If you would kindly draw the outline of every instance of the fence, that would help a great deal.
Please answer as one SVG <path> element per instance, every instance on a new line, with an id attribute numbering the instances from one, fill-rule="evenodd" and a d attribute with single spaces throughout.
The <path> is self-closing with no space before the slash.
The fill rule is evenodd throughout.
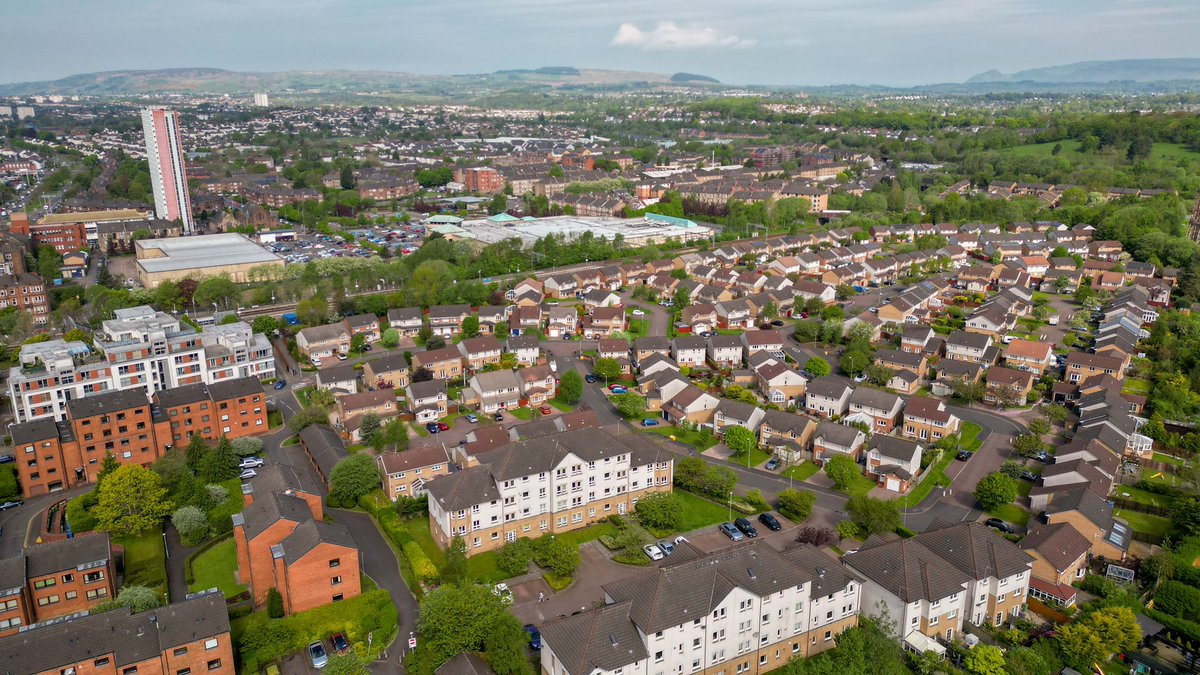
<path id="1" fill-rule="evenodd" d="M 1171 509 L 1167 507 L 1157 506 L 1151 505 L 1117 496 L 1114 496 L 1109 498 L 1117 509 L 1134 511 L 1151 515 L 1167 517 L 1171 516 Z"/>

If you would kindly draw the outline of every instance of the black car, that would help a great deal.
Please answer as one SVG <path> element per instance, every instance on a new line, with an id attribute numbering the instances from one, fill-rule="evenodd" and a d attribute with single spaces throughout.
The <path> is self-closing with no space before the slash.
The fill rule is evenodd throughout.
<path id="1" fill-rule="evenodd" d="M 501 412 L 497 411 L 494 415 L 494 419 L 498 422 L 502 422 L 504 419 L 503 415 Z"/>
<path id="2" fill-rule="evenodd" d="M 597 377 L 592 374 L 586 374 L 585 377 L 585 381 L 590 384 L 597 383 Z"/>
<path id="3" fill-rule="evenodd" d="M 12 455 L 0 455 L 0 464 L 3 464 L 15 462 L 15 457 Z"/>
<path id="4" fill-rule="evenodd" d="M 431 434 L 435 434 L 439 433 L 440 429 L 438 423 L 434 422 L 430 422 L 425 425 L 426 430 Z"/>
<path id="5" fill-rule="evenodd" d="M 960 450 L 956 455 L 956 459 L 960 461 L 967 461 L 971 459 L 973 453 L 965 450 Z"/>
<path id="6" fill-rule="evenodd" d="M 752 538 L 757 537 L 758 533 L 756 529 L 746 518 L 737 518 L 734 522 L 735 527 L 747 537 Z"/>
<path id="7" fill-rule="evenodd" d="M 1009 524 L 998 518 L 990 518 L 985 521 L 985 525 L 1007 534 L 1011 534 L 1015 533 L 1015 529 Z"/>
<path id="8" fill-rule="evenodd" d="M 759 515 L 758 520 L 768 529 L 772 531 L 780 531 L 782 527 L 778 520 L 771 514 L 765 512 Z"/>

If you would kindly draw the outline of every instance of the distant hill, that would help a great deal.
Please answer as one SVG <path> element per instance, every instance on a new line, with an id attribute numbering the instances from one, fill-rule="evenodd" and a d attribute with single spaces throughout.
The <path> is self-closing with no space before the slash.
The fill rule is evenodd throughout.
<path id="1" fill-rule="evenodd" d="M 1136 59 L 1101 61 L 1090 61 L 1024 70 L 1007 74 L 993 69 L 967 79 L 966 84 L 1003 83 L 1017 83 L 1021 82 L 1040 83 L 1166 82 L 1185 80 L 1200 80 L 1200 58 L 1178 58 L 1174 59 Z"/>
<path id="2" fill-rule="evenodd" d="M 670 78 L 672 82 L 680 83 L 691 82 L 697 82 L 719 84 L 720 82 L 718 79 L 703 75 L 683 72 L 673 74 Z"/>

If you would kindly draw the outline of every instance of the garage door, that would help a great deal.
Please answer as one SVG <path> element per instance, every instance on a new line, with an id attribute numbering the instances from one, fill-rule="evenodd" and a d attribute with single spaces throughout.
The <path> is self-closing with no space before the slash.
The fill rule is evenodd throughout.
<path id="1" fill-rule="evenodd" d="M 886 482 L 886 489 L 893 491 L 900 491 L 900 481 L 895 478 L 888 478 Z"/>

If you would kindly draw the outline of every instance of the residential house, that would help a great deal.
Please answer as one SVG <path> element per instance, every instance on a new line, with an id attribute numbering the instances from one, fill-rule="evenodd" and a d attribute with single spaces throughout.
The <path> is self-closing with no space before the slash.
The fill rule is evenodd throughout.
<path id="1" fill-rule="evenodd" d="M 679 384 L 672 388 L 674 393 L 668 398 L 664 396 L 661 403 L 662 414 L 668 420 L 675 424 L 712 425 L 715 414 L 715 410 L 722 400 L 712 395 L 680 378 L 676 371 L 675 375 Z"/>
<path id="2" fill-rule="evenodd" d="M 713 419 L 713 428 L 715 433 L 722 434 L 725 428 L 729 426 L 739 426 L 755 432 L 764 417 L 764 411 L 756 406 L 740 401 L 729 399 L 721 399 L 715 409 Z"/>
<path id="3" fill-rule="evenodd" d="M 903 399 L 896 395 L 864 386 L 860 386 L 851 393 L 848 400 L 848 410 L 846 414 L 846 420 L 864 422 L 876 435 L 890 433 L 897 423 L 903 403 Z"/>
<path id="4" fill-rule="evenodd" d="M 923 448 L 919 443 L 881 434 L 874 434 L 867 447 L 866 462 L 866 471 L 875 477 L 879 486 L 889 491 L 901 493 L 907 492 L 920 471 L 921 456 Z"/>
<path id="5" fill-rule="evenodd" d="M 413 308 L 393 308 L 388 310 L 387 319 L 390 328 L 396 330 L 401 338 L 416 338 L 424 324 L 421 308 Z"/>
<path id="6" fill-rule="evenodd" d="M 718 327 L 718 316 L 714 305 L 706 303 L 688 305 L 682 310 L 680 320 L 690 328 L 692 332 L 696 334 L 716 331 Z"/>
<path id="7" fill-rule="evenodd" d="M 464 370 L 464 363 L 462 355 L 457 345 L 453 345 L 434 350 L 414 353 L 412 357 L 413 370 L 427 369 L 436 380 L 451 380 L 462 377 Z"/>
<path id="8" fill-rule="evenodd" d="M 547 321 L 546 336 L 553 338 L 564 338 L 575 333 L 579 325 L 579 315 L 574 306 L 552 306 L 547 313 Z"/>
<path id="9" fill-rule="evenodd" d="M 666 336 L 649 336 L 647 337 L 636 338 L 633 342 L 633 350 L 634 362 L 640 367 L 643 361 L 655 353 L 665 357 L 670 357 L 671 353 L 671 342 Z"/>
<path id="10" fill-rule="evenodd" d="M 1059 492 L 1045 508 L 1041 518 L 1048 524 L 1067 523 L 1086 537 L 1089 543 L 1091 555 L 1119 561 L 1127 556 L 1132 539 L 1132 530 L 1127 523 L 1114 517 L 1114 506 L 1105 496 L 1083 486 Z"/>
<path id="11" fill-rule="evenodd" d="M 488 335 L 505 336 L 508 332 L 508 315 L 505 307 L 497 306 L 480 306 L 476 314 L 478 321 L 481 334 Z"/>
<path id="12" fill-rule="evenodd" d="M 982 363 L 988 348 L 992 346 L 992 337 L 984 334 L 956 330 L 946 337 L 945 347 L 947 359 L 965 361 L 975 363 Z"/>
<path id="13" fill-rule="evenodd" d="M 1056 604 L 1069 604 L 1075 595 L 1072 584 L 1086 576 L 1090 547 L 1090 541 L 1069 523 L 1060 522 L 1055 524 L 1034 525 L 1020 542 L 1020 547 L 1034 559 L 1032 570 L 1033 579 L 1030 585 L 1030 592 L 1036 597 L 1047 599 Z"/>
<path id="14" fill-rule="evenodd" d="M 921 352 L 909 352 L 891 349 L 881 349 L 876 351 L 875 363 L 896 371 L 906 371 L 912 373 L 918 378 L 924 378 L 928 370 L 926 356 Z"/>
<path id="15" fill-rule="evenodd" d="M 866 442 L 867 435 L 858 428 L 829 421 L 822 421 L 817 426 L 812 436 L 812 455 L 815 462 L 823 464 L 833 457 L 841 455 L 850 457 L 857 462 L 861 457 L 863 448 Z"/>
<path id="16" fill-rule="evenodd" d="M 759 444 L 785 460 L 793 463 L 801 461 L 810 454 L 806 452 L 813 432 L 817 426 L 815 420 L 808 416 L 775 409 L 770 409 L 765 411 L 757 431 Z"/>
<path id="17" fill-rule="evenodd" d="M 416 422 L 423 424 L 436 421 L 446 416 L 448 411 L 448 396 L 445 381 L 441 378 L 427 381 L 410 383 L 406 389 L 406 398 L 410 411 L 414 416 Z"/>
<path id="18" fill-rule="evenodd" d="M 410 375 L 410 367 L 403 353 L 399 352 L 393 352 L 380 357 L 366 361 L 363 365 L 363 382 L 367 387 L 379 389 L 386 388 L 401 390 L 408 386 Z"/>
<path id="19" fill-rule="evenodd" d="M 805 404 L 808 413 L 817 417 L 829 418 L 843 416 L 849 408 L 849 400 L 854 390 L 842 380 L 831 377 L 822 377 L 809 382 L 807 386 Z"/>
<path id="20" fill-rule="evenodd" d="M 434 335 L 440 336 L 448 341 L 462 331 L 462 324 L 465 319 L 472 314 L 471 307 L 467 305 L 440 305 L 429 308 L 428 319 L 430 329 Z"/>
<path id="21" fill-rule="evenodd" d="M 491 414 L 501 410 L 520 407 L 522 382 L 514 371 L 502 369 L 490 372 L 478 372 L 470 378 L 469 387 L 471 391 L 470 400 L 476 403 L 481 412 Z"/>
<path id="22" fill-rule="evenodd" d="M 772 362 L 761 366 L 755 370 L 755 386 L 765 399 L 771 403 L 786 408 L 794 406 L 804 407 L 807 384 L 807 378 L 798 371 L 785 363 L 773 360 Z"/>
<path id="23" fill-rule="evenodd" d="M 382 479 L 384 493 L 393 501 L 402 497 L 417 498 L 425 494 L 425 486 L 430 480 L 449 474 L 449 464 L 445 451 L 440 444 L 412 448 L 403 452 L 386 451 L 377 456 L 376 460 Z"/>
<path id="24" fill-rule="evenodd" d="M 588 314 L 583 317 L 581 332 L 588 339 L 610 338 L 613 333 L 626 330 L 626 316 L 623 307 L 616 307 L 595 307 L 590 309 Z"/>
<path id="25" fill-rule="evenodd" d="M 719 301 L 715 304 L 715 308 L 719 327 L 726 329 L 747 329 L 752 328 L 755 316 L 745 299 Z"/>
<path id="26" fill-rule="evenodd" d="M 1020 339 L 1013 339 L 1005 349 L 1003 358 L 1006 366 L 1013 369 L 1029 372 L 1039 378 L 1054 362 L 1053 345 L 1047 342 L 1036 342 Z"/>
<path id="27" fill-rule="evenodd" d="M 578 289 L 578 283 L 573 275 L 567 273 L 563 273 L 547 277 L 544 283 L 544 291 L 547 298 L 560 299 L 575 297 Z"/>
<path id="28" fill-rule="evenodd" d="M 540 305 L 516 305 L 509 314 L 508 323 L 509 335 L 514 336 L 521 336 L 531 330 L 542 330 L 543 312 Z M 576 317 L 571 317 L 572 327 Z"/>
<path id="29" fill-rule="evenodd" d="M 933 329 L 927 326 L 905 326 L 902 332 L 900 350 L 907 353 L 922 354 L 928 353 L 928 347 L 935 338 L 936 334 Z"/>
<path id="30" fill-rule="evenodd" d="M 672 340 L 671 356 L 680 367 L 695 368 L 702 367 L 705 362 L 707 345 L 704 338 L 696 336 L 678 336 Z"/>
<path id="31" fill-rule="evenodd" d="M 374 414 L 384 419 L 396 416 L 399 412 L 394 391 L 390 389 L 380 389 L 342 396 L 336 399 L 334 414 L 337 422 L 355 442 L 362 440 L 357 431 L 362 419 L 356 419 L 368 414 Z"/>
<path id="32" fill-rule="evenodd" d="M 590 308 L 599 307 L 610 307 L 619 306 L 623 303 L 621 297 L 616 293 L 610 290 L 597 288 L 586 293 L 583 297 L 585 305 Z"/>
<path id="33" fill-rule="evenodd" d="M 767 330 L 749 330 L 742 333 L 741 337 L 744 348 L 745 346 L 747 357 L 761 351 L 765 351 L 773 354 L 782 353 L 784 341 L 781 331 Z"/>
<path id="34" fill-rule="evenodd" d="M 354 393 L 358 391 L 358 383 L 360 371 L 353 366 L 347 365 L 321 369 L 316 373 L 317 386 L 322 389 L 330 390 L 336 395 Z"/>
<path id="35" fill-rule="evenodd" d="M 349 316 L 344 319 L 344 323 L 350 334 L 352 340 L 356 335 L 363 335 L 367 343 L 377 343 L 381 338 L 381 330 L 379 321 L 376 315 L 368 313 Z"/>
<path id="36" fill-rule="evenodd" d="M 541 406 L 557 395 L 557 380 L 554 373 L 548 365 L 539 365 L 520 369 L 516 372 L 521 381 L 521 393 L 524 403 L 530 406 Z"/>
<path id="37" fill-rule="evenodd" d="M 523 366 L 532 365 L 541 361 L 541 349 L 540 342 L 535 336 L 518 335 L 507 338 L 505 349 L 506 352 L 514 354 L 518 365 Z"/>
<path id="38" fill-rule="evenodd" d="M 611 359 L 618 362 L 623 373 L 627 373 L 631 372 L 629 344 L 625 339 L 603 339 L 598 341 L 597 354 L 597 358 L 602 358 Z"/>
<path id="39" fill-rule="evenodd" d="M 1110 375 L 1120 381 L 1124 379 L 1124 364 L 1121 359 L 1113 357 L 1087 353 L 1075 350 L 1069 353 L 1066 360 L 1066 368 L 1063 381 L 1077 383 L 1098 374 L 1105 374 Z"/>
<path id="40" fill-rule="evenodd" d="M 499 365 L 503 350 L 501 343 L 492 335 L 482 335 L 477 337 L 464 339 L 457 345 L 458 349 L 466 364 L 467 369 L 471 371 L 478 371 L 489 365 Z"/>
<path id="41" fill-rule="evenodd" d="M 350 334 L 343 322 L 301 329 L 297 334 L 296 339 L 297 348 L 300 353 L 310 359 L 320 359 L 332 357 L 335 353 L 346 354 L 350 348 Z"/>
<path id="42" fill-rule="evenodd" d="M 910 397 L 905 406 L 903 416 L 903 436 L 932 444 L 944 437 L 959 433 L 960 419 L 948 411 L 944 401 L 926 397 Z"/>
<path id="43" fill-rule="evenodd" d="M 995 404 L 1001 404 L 1007 401 L 1013 401 L 1007 405 L 1023 405 L 1032 389 L 1035 378 L 1032 373 L 999 366 L 993 366 L 987 370 L 985 382 L 988 386 L 984 396 L 984 402 Z"/>

